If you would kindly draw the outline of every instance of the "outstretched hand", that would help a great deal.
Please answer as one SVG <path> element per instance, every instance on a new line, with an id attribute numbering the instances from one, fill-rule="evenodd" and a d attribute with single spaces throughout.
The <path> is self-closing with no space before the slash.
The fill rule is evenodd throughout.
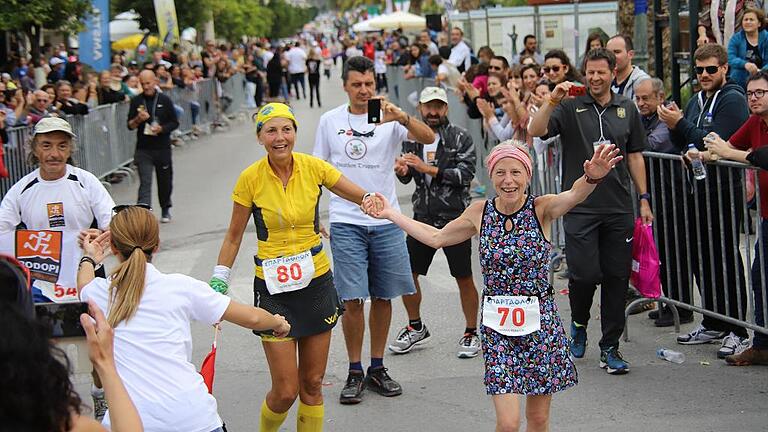
<path id="1" fill-rule="evenodd" d="M 623 159 L 623 156 L 619 155 L 619 149 L 613 144 L 600 144 L 595 150 L 595 152 L 591 160 L 585 161 L 583 166 L 584 172 L 589 178 L 596 179 L 600 179 L 607 175 L 614 166 Z"/>
<path id="2" fill-rule="evenodd" d="M 91 257 L 97 264 L 100 263 L 109 255 L 110 251 L 109 247 L 111 239 L 111 232 L 107 230 L 102 233 L 93 239 L 89 236 L 83 236 L 81 248 L 82 247 L 84 255 Z"/>

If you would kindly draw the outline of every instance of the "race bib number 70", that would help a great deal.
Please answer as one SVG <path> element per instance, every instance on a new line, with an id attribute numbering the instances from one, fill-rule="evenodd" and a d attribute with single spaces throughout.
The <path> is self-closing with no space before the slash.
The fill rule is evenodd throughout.
<path id="1" fill-rule="evenodd" d="M 483 325 L 492 329 L 497 332 L 507 336 L 523 336 L 540 330 L 540 319 L 539 298 L 534 296 L 485 296 L 483 306 Z"/>

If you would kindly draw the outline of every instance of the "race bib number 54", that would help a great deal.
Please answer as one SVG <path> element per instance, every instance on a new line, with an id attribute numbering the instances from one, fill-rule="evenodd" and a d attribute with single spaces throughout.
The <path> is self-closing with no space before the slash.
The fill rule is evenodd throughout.
<path id="1" fill-rule="evenodd" d="M 540 316 L 539 301 L 538 297 L 532 296 L 485 296 L 483 306 L 483 325 L 492 329 L 497 332 L 507 336 L 523 336 L 540 330 Z"/>
<path id="2" fill-rule="evenodd" d="M 307 287 L 315 275 L 315 270 L 312 256 L 310 250 L 296 255 L 265 260 L 261 263 L 267 288 L 272 295 L 298 290 Z"/>

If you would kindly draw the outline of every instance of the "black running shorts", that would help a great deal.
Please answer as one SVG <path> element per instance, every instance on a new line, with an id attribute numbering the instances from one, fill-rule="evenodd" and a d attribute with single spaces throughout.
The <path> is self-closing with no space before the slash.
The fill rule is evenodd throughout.
<path id="1" fill-rule="evenodd" d="M 451 275 L 455 278 L 460 278 L 472 276 L 471 261 L 471 238 L 461 243 L 443 248 L 442 249 L 447 258 Z M 412 272 L 421 275 L 426 275 L 436 252 L 436 249 L 422 243 L 408 235 L 406 241 L 410 259 Z"/>
<path id="2" fill-rule="evenodd" d="M 254 278 L 254 305 L 274 314 L 279 314 L 285 317 L 291 326 L 291 330 L 287 338 L 299 338 L 319 334 L 332 329 L 338 321 L 342 312 L 338 295 L 333 282 L 332 271 L 328 272 L 313 279 L 307 287 L 300 290 L 273 295 L 268 292 L 265 281 L 257 277 Z M 271 336 L 271 330 L 262 332 L 254 331 L 257 335 Z"/>

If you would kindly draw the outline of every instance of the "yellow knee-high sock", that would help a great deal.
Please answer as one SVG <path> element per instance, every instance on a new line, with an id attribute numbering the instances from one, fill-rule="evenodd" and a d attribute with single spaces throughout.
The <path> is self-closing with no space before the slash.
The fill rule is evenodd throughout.
<path id="1" fill-rule="evenodd" d="M 324 416 L 324 404 L 314 406 L 306 405 L 300 401 L 298 410 L 297 423 L 297 432 L 322 432 Z"/>
<path id="2" fill-rule="evenodd" d="M 280 413 L 276 413 L 269 408 L 265 399 L 261 407 L 260 424 L 259 432 L 277 432 L 287 416 L 289 412 Z"/>

